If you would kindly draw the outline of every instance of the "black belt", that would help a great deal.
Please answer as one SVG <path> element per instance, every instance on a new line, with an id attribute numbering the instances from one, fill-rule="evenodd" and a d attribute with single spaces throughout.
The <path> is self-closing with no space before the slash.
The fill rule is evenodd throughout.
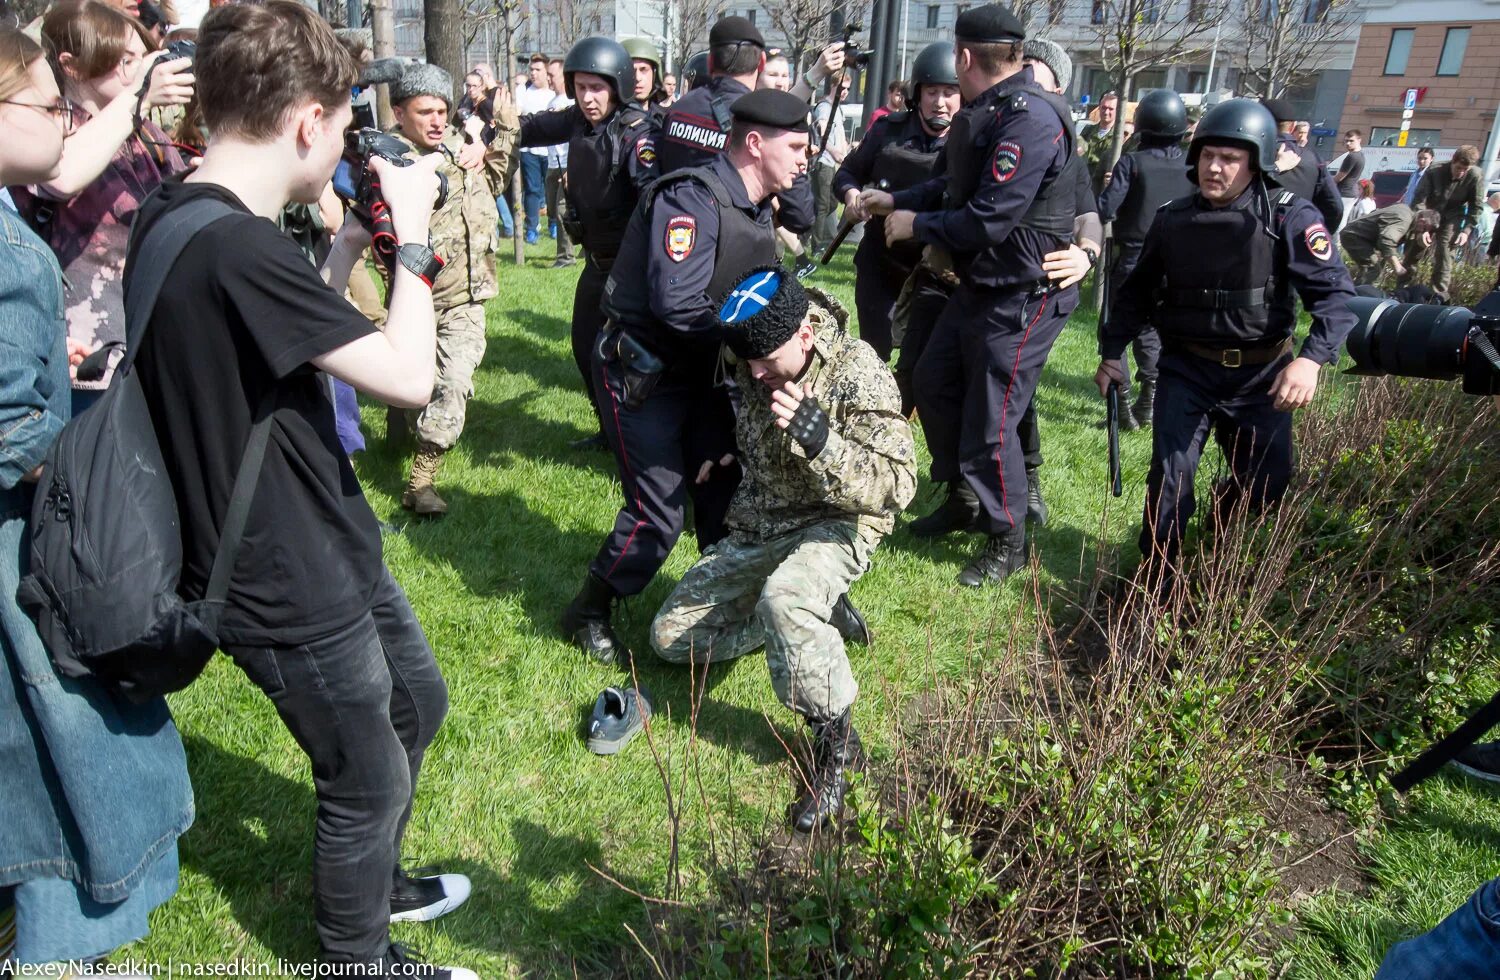
<path id="1" fill-rule="evenodd" d="M 1261 366 L 1274 362 L 1290 351 L 1292 344 L 1292 338 L 1287 336 L 1273 346 L 1264 346 L 1244 348 L 1218 348 L 1185 341 L 1167 341 L 1171 348 L 1180 348 L 1196 356 L 1216 363 L 1223 367 L 1236 368 L 1244 366 Z"/>
<path id="2" fill-rule="evenodd" d="M 1219 310 L 1250 308 L 1264 305 L 1271 300 L 1271 286 L 1239 290 L 1201 289 L 1162 289 L 1157 292 L 1158 303 L 1164 306 Z"/>

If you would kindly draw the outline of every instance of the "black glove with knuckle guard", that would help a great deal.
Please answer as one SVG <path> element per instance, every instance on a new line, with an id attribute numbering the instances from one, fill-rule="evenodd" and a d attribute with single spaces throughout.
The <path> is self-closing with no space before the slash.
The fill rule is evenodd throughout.
<path id="1" fill-rule="evenodd" d="M 807 395 L 800 402 L 791 420 L 787 431 L 794 440 L 803 447 L 809 460 L 815 458 L 825 446 L 829 433 L 829 417 L 814 395 Z"/>

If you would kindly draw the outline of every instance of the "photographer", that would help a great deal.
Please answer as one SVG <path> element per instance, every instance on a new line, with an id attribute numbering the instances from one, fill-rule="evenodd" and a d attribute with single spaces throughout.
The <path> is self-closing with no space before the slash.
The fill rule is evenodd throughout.
<path id="1" fill-rule="evenodd" d="M 397 864 L 422 760 L 448 708 L 445 682 L 411 607 L 383 563 L 377 522 L 337 441 L 334 412 L 320 370 L 383 402 L 415 409 L 432 396 L 436 352 L 429 241 L 438 156 L 401 168 L 371 160 L 399 247 L 385 331 L 379 331 L 341 295 L 351 269 L 372 238 L 357 222 L 345 221 L 320 278 L 274 221 L 288 202 L 315 203 L 344 151 L 356 67 L 327 25 L 300 3 L 274 0 L 261 5 L 228 5 L 212 9 L 200 26 L 198 95 L 211 138 L 201 166 L 185 178 L 169 180 L 143 204 L 134 232 L 129 277 L 142 239 L 194 202 L 216 201 L 232 211 L 196 234 L 167 274 L 135 364 L 181 513 L 184 598 L 198 599 L 206 588 L 239 465 L 256 418 L 270 415 L 271 432 L 230 583 L 220 629 L 221 647 L 269 699 L 310 760 L 318 806 L 313 875 L 315 923 L 323 958 L 331 963 L 409 963 L 409 954 L 389 941 L 390 920 L 436 918 L 466 900 L 469 881 L 458 874 L 411 879 Z M 432 977 L 474 977 L 470 970 L 433 970 Z"/>
<path id="2" fill-rule="evenodd" d="M 12 189 L 18 210 L 58 256 L 70 288 L 65 312 L 73 351 L 90 352 L 105 344 L 119 344 L 111 365 L 122 355 L 125 332 L 122 275 L 129 232 L 143 199 L 168 175 L 185 170 L 185 164 L 165 133 L 146 117 L 152 108 L 185 104 L 192 95 L 194 82 L 189 60 L 147 56 L 153 45 L 138 22 L 120 10 L 99 0 L 66 0 L 50 10 L 42 21 L 42 35 L 52 68 L 70 104 L 71 116 L 59 176 L 30 187 Z M 109 384 L 110 370 L 99 379 L 74 381 L 74 415 L 89 407 Z"/>

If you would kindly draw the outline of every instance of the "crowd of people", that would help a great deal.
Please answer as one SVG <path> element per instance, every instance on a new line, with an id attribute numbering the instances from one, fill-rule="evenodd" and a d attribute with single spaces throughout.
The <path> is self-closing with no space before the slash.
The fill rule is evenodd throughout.
<path id="1" fill-rule="evenodd" d="M 842 43 L 821 50 L 801 77 L 747 18 L 721 17 L 678 81 L 649 41 L 591 36 L 504 82 L 482 64 L 460 79 L 429 63 L 374 64 L 366 35 L 335 31 L 306 6 L 285 0 L 216 6 L 191 35 L 170 31 L 171 8 L 87 0 L 59 0 L 29 34 L 0 29 L 0 317 L 11 355 L 0 360 L 4 671 L 0 671 L 0 814 L 15 832 L 0 842 L 0 950 L 26 963 L 98 958 L 144 934 L 147 913 L 176 891 L 176 841 L 193 821 L 191 785 L 180 738 L 162 697 L 125 700 L 100 679 L 62 675 L 18 599 L 33 494 L 57 435 L 124 375 L 140 385 L 179 511 L 184 599 L 211 594 L 218 551 L 234 538 L 218 646 L 266 696 L 309 760 L 315 789 L 314 918 L 323 959 L 456 979 L 473 972 L 423 963 L 389 937 L 390 922 L 445 916 L 470 897 L 465 876 L 405 869 L 401 846 L 423 760 L 447 713 L 447 686 L 417 616 L 382 559 L 380 530 L 350 463 L 362 444 L 356 392 L 387 407 L 388 439 L 412 443 L 402 506 L 425 519 L 445 515 L 440 463 L 461 437 L 486 343 L 485 304 L 504 288 L 495 257 L 502 237 L 556 238 L 555 266 L 581 265 L 572 302 L 571 350 L 598 429 L 577 443 L 613 453 L 623 500 L 573 598 L 558 603 L 563 636 L 597 662 L 628 668 L 634 656 L 612 624 L 615 606 L 653 581 L 691 519 L 700 556 L 652 620 L 649 647 L 664 663 L 709 665 L 764 649 L 774 694 L 810 731 L 813 769 L 788 816 L 806 834 L 837 822 L 862 748 L 852 716 L 860 687 L 846 650 L 872 636 L 850 594 L 917 491 L 914 409 L 946 499 L 906 527 L 917 536 L 979 534 L 957 584 L 990 588 L 1028 565 L 1028 525 L 1048 522 L 1035 398 L 1050 349 L 1079 303 L 1078 285 L 1105 261 L 1111 300 L 1100 326 L 1098 388 L 1134 394 L 1121 423 L 1153 432 L 1140 546 L 1150 587 L 1170 590 L 1209 433 L 1229 463 L 1212 519 L 1274 507 L 1292 480 L 1292 424 L 1353 326 L 1354 283 L 1333 241 L 1338 229 L 1362 279 L 1387 267 L 1404 277 L 1430 247 L 1437 279 L 1475 230 L 1478 162 L 1469 146 L 1413 181 L 1405 202 L 1361 215 L 1282 103 L 1230 99 L 1193 121 L 1175 92 L 1149 92 L 1127 120 L 1111 94 L 1081 131 L 1067 102 L 1072 61 L 998 3 L 963 10 L 951 39 L 926 46 L 856 144 L 841 108 L 852 87 Z M 603 754 L 623 751 L 654 710 L 639 688 L 613 686 L 598 697 L 587 744 Z M 858 224 L 854 316 L 812 280 L 812 259 Z M 389 87 L 391 152 L 351 160 L 346 137 L 376 84 Z M 156 304 L 127 324 L 125 297 L 156 256 L 172 255 Z M 271 432 L 247 505 L 236 508 L 245 446 Z M 379 199 L 364 201 L 346 174 L 366 167 Z M 1313 322 L 1300 347 L 1294 339 L 1298 300 Z"/>

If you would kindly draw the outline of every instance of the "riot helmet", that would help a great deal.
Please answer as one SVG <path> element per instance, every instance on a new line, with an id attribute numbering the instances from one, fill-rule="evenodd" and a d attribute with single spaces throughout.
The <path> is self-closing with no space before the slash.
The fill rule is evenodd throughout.
<path id="1" fill-rule="evenodd" d="M 594 74 L 606 80 L 613 87 L 616 104 L 622 106 L 633 101 L 634 87 L 634 70 L 630 55 L 620 43 L 609 37 L 591 36 L 578 41 L 569 50 L 564 60 L 563 70 L 567 97 L 576 99 L 574 88 L 574 73 L 579 72 Z"/>

